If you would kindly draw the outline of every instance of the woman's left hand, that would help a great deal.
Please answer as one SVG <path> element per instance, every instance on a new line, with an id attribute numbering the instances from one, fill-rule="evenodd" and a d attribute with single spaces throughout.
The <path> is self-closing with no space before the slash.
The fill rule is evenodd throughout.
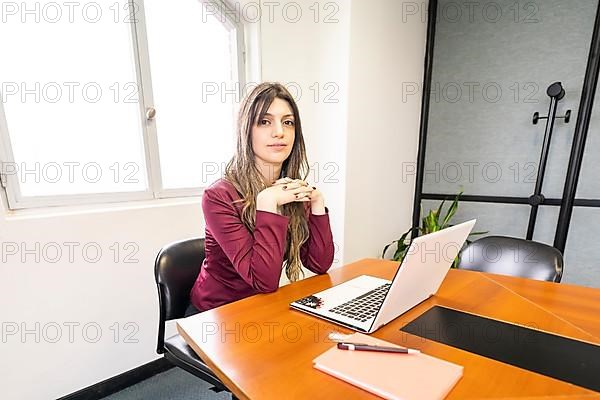
<path id="1" fill-rule="evenodd" d="M 323 195 L 321 191 L 314 186 L 312 186 L 312 191 L 307 194 L 307 199 L 302 199 L 305 201 L 310 201 L 312 214 L 319 215 L 325 214 L 325 200 Z M 301 186 L 311 186 L 305 181 L 298 179 L 293 179 L 286 177 L 287 178 L 282 178 L 274 182 L 275 185 L 283 185 L 284 190 L 288 190 L 297 188 Z"/>
<path id="2" fill-rule="evenodd" d="M 310 195 L 311 203 L 311 212 L 316 215 L 321 215 L 325 214 L 325 202 L 324 197 L 320 190 L 313 186 L 312 187 L 313 189 Z"/>

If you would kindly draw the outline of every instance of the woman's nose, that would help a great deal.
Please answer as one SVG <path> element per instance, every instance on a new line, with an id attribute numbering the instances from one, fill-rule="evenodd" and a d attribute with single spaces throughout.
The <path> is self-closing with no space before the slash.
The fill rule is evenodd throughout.
<path id="1" fill-rule="evenodd" d="M 272 136 L 275 137 L 283 137 L 284 132 L 283 125 L 280 123 L 276 123 L 273 125 Z"/>

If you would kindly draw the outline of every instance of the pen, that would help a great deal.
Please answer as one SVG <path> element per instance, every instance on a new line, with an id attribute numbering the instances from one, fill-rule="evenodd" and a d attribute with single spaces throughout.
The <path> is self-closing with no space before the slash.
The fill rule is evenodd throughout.
<path id="1" fill-rule="evenodd" d="M 361 351 L 370 351 L 383 352 L 394 353 L 413 354 L 417 354 L 421 351 L 413 349 L 392 347 L 371 345 L 360 343 L 341 342 L 337 344 L 337 348 L 342 350 Z"/>

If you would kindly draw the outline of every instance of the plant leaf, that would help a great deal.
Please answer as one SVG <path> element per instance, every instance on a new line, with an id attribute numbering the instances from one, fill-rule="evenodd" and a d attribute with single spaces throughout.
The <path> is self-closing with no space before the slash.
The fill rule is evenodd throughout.
<path id="1" fill-rule="evenodd" d="M 462 191 L 458 194 L 457 194 L 446 215 L 443 221 L 442 225 L 442 229 L 446 227 L 450 221 L 451 219 L 455 214 L 458 209 L 458 201 L 461 194 L 462 196 Z"/>
<path id="2" fill-rule="evenodd" d="M 385 254 L 388 248 L 397 241 L 392 241 L 391 243 L 387 244 L 384 248 L 382 252 L 381 258 L 385 258 Z"/>
<path id="3" fill-rule="evenodd" d="M 397 243 L 397 249 L 392 259 L 393 261 L 397 255 L 399 250 L 398 251 L 399 247 L 401 249 L 406 246 L 404 242 L 405 242 L 408 235 L 412 232 L 413 228 L 410 228 L 410 229 L 403 233 L 399 239 L 391 242 L 384 247 L 381 258 L 385 258 L 385 254 L 388 249 L 392 244 Z"/>
<path id="4" fill-rule="evenodd" d="M 419 234 L 426 234 L 434 232 L 453 226 L 450 222 L 455 215 L 458 209 L 459 201 L 460 197 L 463 193 L 462 187 L 461 190 L 454 198 L 444 217 L 440 224 L 440 219 L 443 213 L 443 208 L 447 199 L 444 198 L 437 209 L 431 210 L 424 216 L 424 210 L 421 203 L 420 212 L 420 218 L 422 226 L 417 226 L 410 229 L 401 236 L 401 238 L 385 246 L 382 253 L 382 259 L 385 255 L 385 253 L 392 244 L 396 243 L 397 247 L 392 260 L 401 261 L 404 257 L 409 247 L 405 242 L 409 234 L 412 232 Z M 483 231 L 479 232 L 471 232 L 469 236 L 481 235 L 489 233 L 489 231 Z M 452 268 L 456 268 L 458 264 L 459 256 L 453 261 Z M 466 244 L 472 243 L 472 241 L 467 239 Z"/>
<path id="5" fill-rule="evenodd" d="M 452 264 L 451 267 L 452 268 L 456 269 L 458 265 L 459 260 L 459 256 L 457 255 Z"/>
<path id="6" fill-rule="evenodd" d="M 425 219 L 424 224 L 425 233 L 430 233 L 439 230 L 439 227 L 436 216 L 435 211 L 431 210 L 430 211 L 428 215 L 427 215 Z"/>
<path id="7" fill-rule="evenodd" d="M 392 259 L 394 261 L 400 261 L 403 259 L 406 249 L 406 245 L 399 245 L 396 250 Z"/>
<path id="8" fill-rule="evenodd" d="M 441 214 L 444 204 L 446 200 L 447 199 L 443 199 L 438 208 L 436 212 L 436 224 L 439 225 L 439 218 Z"/>
<path id="9" fill-rule="evenodd" d="M 405 232 L 400 238 L 397 242 L 398 242 L 397 248 L 393 258 L 394 261 L 399 261 L 403 258 L 408 247 L 407 243 L 406 245 L 406 240 L 407 236 L 414 230 L 411 228 Z"/>

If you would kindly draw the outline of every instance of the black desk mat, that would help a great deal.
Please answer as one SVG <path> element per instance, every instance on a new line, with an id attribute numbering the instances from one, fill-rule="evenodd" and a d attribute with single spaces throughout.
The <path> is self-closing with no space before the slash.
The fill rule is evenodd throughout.
<path id="1" fill-rule="evenodd" d="M 405 326 L 400 330 L 405 332 L 454 347 L 524 369 L 600 392 L 600 346 L 523 327 L 439 306 L 435 306 Z"/>

